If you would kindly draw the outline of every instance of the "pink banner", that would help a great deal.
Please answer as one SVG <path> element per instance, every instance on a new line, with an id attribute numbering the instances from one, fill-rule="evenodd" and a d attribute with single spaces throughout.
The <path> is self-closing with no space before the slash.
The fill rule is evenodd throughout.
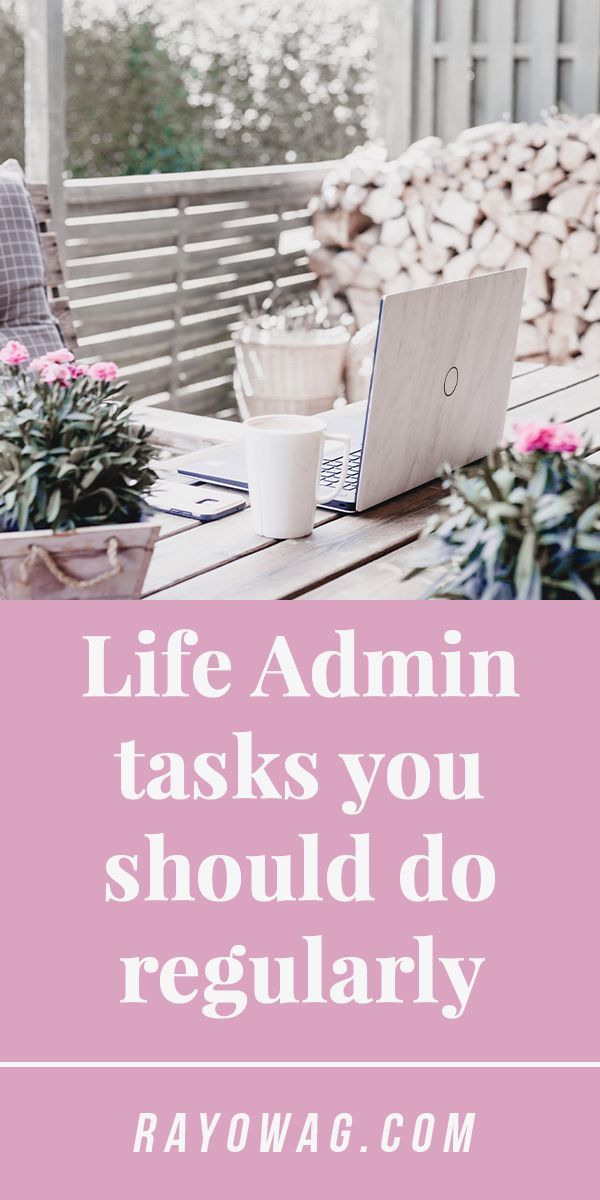
<path id="1" fill-rule="evenodd" d="M 15 1070 L 3 1074 L 3 1175 L 10 1200 L 28 1200 L 52 1193 L 70 1200 L 98 1200 L 193 1195 L 244 1196 L 301 1200 L 305 1197 L 400 1195 L 463 1197 L 467 1200 L 505 1200 L 508 1195 L 556 1200 L 568 1195 L 591 1197 L 597 1172 L 597 1077 L 591 1070 L 282 1070 Z M 135 1150 L 138 1127 L 154 1130 L 153 1139 L 141 1137 Z"/>
<path id="2" fill-rule="evenodd" d="M 189 1185 L 297 1196 L 316 1184 L 359 1197 L 367 1187 L 446 1188 L 449 1194 L 502 1196 L 509 1187 L 559 1198 L 592 1168 L 591 1106 L 598 1074 L 587 1067 L 209 1067 L 205 1063 L 583 1063 L 598 1059 L 596 951 L 598 654 L 595 609 L 557 604 L 175 604 L 158 606 L 4 604 L 0 640 L 4 699 L 4 858 L 0 881 L 3 977 L 0 1058 L 8 1063 L 197 1064 L 178 1067 L 8 1067 L 0 1076 L 9 1196 L 37 1197 L 55 1179 L 65 1200 L 113 1194 L 154 1197 Z M 261 1114 L 291 1113 L 281 1153 L 260 1150 Z M 205 1153 L 199 1114 L 222 1113 Z M 318 1149 L 296 1144 L 317 1135 L 303 1128 L 310 1112 L 318 1113 Z"/>

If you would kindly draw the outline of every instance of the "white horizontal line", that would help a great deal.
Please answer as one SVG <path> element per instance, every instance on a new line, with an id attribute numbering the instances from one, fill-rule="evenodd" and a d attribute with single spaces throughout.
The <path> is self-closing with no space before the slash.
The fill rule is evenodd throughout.
<path id="1" fill-rule="evenodd" d="M 254 1069 L 258 1068 L 277 1069 L 432 1069 L 529 1069 L 600 1068 L 600 1062 L 592 1061 L 100 1061 L 0 1061 L 0 1069 L 55 1068 L 122 1069 L 146 1068 L 157 1069 Z"/>

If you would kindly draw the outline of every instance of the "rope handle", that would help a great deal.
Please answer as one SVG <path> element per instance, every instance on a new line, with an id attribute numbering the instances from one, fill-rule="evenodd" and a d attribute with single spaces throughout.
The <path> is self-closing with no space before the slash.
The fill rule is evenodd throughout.
<path id="1" fill-rule="evenodd" d="M 106 552 L 109 565 L 109 569 L 90 579 L 78 579 L 67 572 L 60 567 L 51 553 L 40 545 L 31 545 L 27 554 L 20 566 L 20 576 L 23 583 L 28 584 L 31 570 L 37 562 L 41 562 L 55 579 L 60 583 L 78 590 L 88 590 L 119 575 L 123 569 L 122 565 L 118 558 L 119 543 L 116 537 L 111 537 L 108 542 Z"/>

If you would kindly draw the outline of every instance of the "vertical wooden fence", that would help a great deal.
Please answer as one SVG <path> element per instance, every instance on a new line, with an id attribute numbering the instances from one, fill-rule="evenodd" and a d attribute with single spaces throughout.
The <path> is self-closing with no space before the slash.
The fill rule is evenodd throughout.
<path id="1" fill-rule="evenodd" d="M 600 103 L 600 0 L 379 0 L 381 48 L 379 66 L 380 123 L 383 135 L 392 153 L 399 153 L 410 141 L 436 133 L 446 141 L 471 124 L 493 121 L 506 115 L 518 120 L 533 120 L 555 104 L 580 115 L 598 110 Z"/>

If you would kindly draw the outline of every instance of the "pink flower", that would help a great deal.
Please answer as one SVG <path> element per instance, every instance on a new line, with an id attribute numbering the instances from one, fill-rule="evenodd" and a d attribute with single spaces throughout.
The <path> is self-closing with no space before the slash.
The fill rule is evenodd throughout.
<path id="1" fill-rule="evenodd" d="M 76 380 L 89 374 L 89 370 L 87 366 L 78 362 L 72 362 L 69 367 L 72 380 Z"/>
<path id="2" fill-rule="evenodd" d="M 63 350 L 50 353 L 32 360 L 29 365 L 31 370 L 41 375 L 44 381 L 50 383 L 58 380 L 66 385 L 88 374 L 88 368 L 84 365 L 75 361 L 71 351 Z"/>
<path id="3" fill-rule="evenodd" d="M 6 344 L 0 351 L 0 362 L 9 366 L 17 366 L 29 360 L 29 353 L 24 345 L 19 340 L 9 340 Z"/>
<path id="4" fill-rule="evenodd" d="M 43 381 L 49 384 L 59 382 L 67 387 L 72 381 L 70 366 L 67 364 L 62 365 L 58 363 L 48 362 L 42 367 L 40 374 Z"/>
<path id="5" fill-rule="evenodd" d="M 72 352 L 65 348 L 61 348 L 61 349 L 47 353 L 44 357 L 49 362 L 57 364 L 73 363 L 75 357 Z"/>
<path id="6" fill-rule="evenodd" d="M 559 453 L 573 453 L 581 449 L 584 443 L 582 437 L 576 433 L 567 424 L 558 424 L 554 426 L 554 436 L 553 451 Z"/>
<path id="7" fill-rule="evenodd" d="M 559 424 L 539 425 L 535 423 L 530 423 L 526 425 L 515 425 L 516 438 L 514 444 L 516 450 L 521 453 L 532 453 L 538 451 L 546 453 L 573 453 L 582 447 L 583 439 L 566 424 Z"/>
<path id="8" fill-rule="evenodd" d="M 97 382 L 110 382 L 118 379 L 118 369 L 115 362 L 99 362 L 92 365 L 88 368 L 88 376 L 93 380 Z"/>

